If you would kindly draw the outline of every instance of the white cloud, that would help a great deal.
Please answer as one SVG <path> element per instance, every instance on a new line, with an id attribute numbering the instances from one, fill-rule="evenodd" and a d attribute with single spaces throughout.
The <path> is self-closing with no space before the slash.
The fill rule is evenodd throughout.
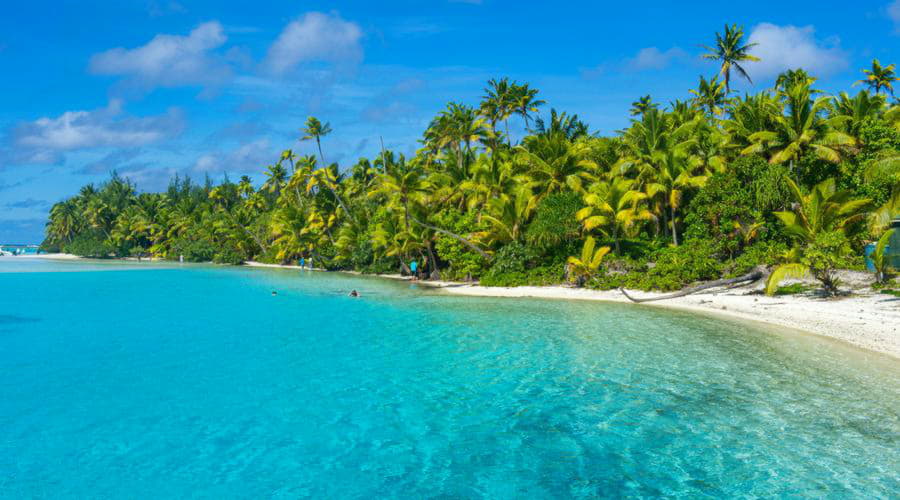
<path id="1" fill-rule="evenodd" d="M 640 50 L 636 56 L 626 61 L 626 67 L 631 70 L 637 71 L 653 69 L 663 69 L 667 67 L 676 60 L 683 60 L 689 57 L 685 51 L 677 47 L 671 48 L 665 51 L 661 51 L 656 47 L 648 47 Z"/>
<path id="2" fill-rule="evenodd" d="M 896 0 L 887 6 L 887 13 L 889 18 L 894 22 L 895 32 L 896 33 L 900 34 L 900 0 Z"/>
<path id="3" fill-rule="evenodd" d="M 224 45 L 227 38 L 220 23 L 216 21 L 210 21 L 202 24 L 192 30 L 188 36 L 161 34 L 156 36 L 147 44 L 133 49 L 115 48 L 92 56 L 89 66 L 90 71 L 96 74 L 124 76 L 135 86 L 148 89 L 160 86 L 165 87 L 173 87 L 185 85 L 206 85 L 220 83 L 231 76 L 231 70 L 224 60 L 212 51 Z"/>
<path id="4" fill-rule="evenodd" d="M 359 63 L 364 54 L 360 42 L 362 30 L 356 23 L 345 21 L 336 14 L 332 15 L 315 12 L 310 12 L 301 18 L 289 23 L 269 49 L 263 65 L 269 72 L 278 75 L 286 73 L 303 63 L 314 62 L 325 62 L 342 65 Z"/>
<path id="5" fill-rule="evenodd" d="M 10 133 L 11 143 L 16 161 L 20 163 L 55 163 L 61 161 L 63 152 L 104 147 L 134 147 L 153 143 L 179 134 L 184 126 L 182 115 L 177 109 L 172 109 L 165 114 L 145 117 L 134 117 L 123 114 L 121 101 L 112 100 L 106 108 L 89 111 L 68 111 L 55 118 L 45 117 L 15 126 Z"/>
<path id="6" fill-rule="evenodd" d="M 846 53 L 839 46 L 839 41 L 835 40 L 827 44 L 816 40 L 814 26 L 799 27 L 790 25 L 780 26 L 769 23 L 761 23 L 754 28 L 749 37 L 749 42 L 759 44 L 751 50 L 752 54 L 760 58 L 760 62 L 748 63 L 745 67 L 752 78 L 765 78 L 774 76 L 785 70 L 801 68 L 816 76 L 826 76 L 846 69 L 849 63 Z"/>

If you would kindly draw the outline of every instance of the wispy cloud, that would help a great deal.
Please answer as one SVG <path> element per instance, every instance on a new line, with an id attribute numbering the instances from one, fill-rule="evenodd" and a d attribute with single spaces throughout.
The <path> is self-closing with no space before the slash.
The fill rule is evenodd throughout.
<path id="1" fill-rule="evenodd" d="M 142 150 L 139 148 L 126 148 L 122 149 L 117 149 L 96 160 L 87 163 L 74 172 L 78 174 L 89 175 L 105 174 L 114 171 L 121 172 L 134 169 L 132 167 L 139 164 L 129 164 L 141 154 Z M 141 163 L 140 166 L 147 166 L 147 163 Z"/>
<path id="2" fill-rule="evenodd" d="M 339 65 L 355 65 L 363 59 L 363 51 L 360 41 L 363 32 L 357 23 L 345 21 L 336 14 L 325 14 L 317 12 L 311 12 L 287 25 L 269 49 L 263 66 L 266 71 L 275 75 L 283 75 L 296 68 L 303 63 L 316 62 L 324 62 Z"/>
<path id="3" fill-rule="evenodd" d="M 780 26 L 769 23 L 762 23 L 754 27 L 749 37 L 749 42 L 759 44 L 750 51 L 762 61 L 749 63 L 746 66 L 751 78 L 765 78 L 774 76 L 785 70 L 801 68 L 815 74 L 826 76 L 839 72 L 847 68 L 849 64 L 847 52 L 840 48 L 839 40 L 835 39 L 825 42 L 816 39 L 814 26 L 799 27 L 790 25 Z"/>
<path id="4" fill-rule="evenodd" d="M 424 80 L 417 78 L 408 78 L 397 83 L 385 92 L 380 93 L 373 98 L 368 106 L 362 111 L 361 115 L 364 120 L 374 122 L 380 122 L 393 117 L 413 115 L 417 108 L 405 100 L 405 97 L 409 95 L 425 88 L 426 84 Z"/>
<path id="5" fill-rule="evenodd" d="M 633 71 L 654 70 L 664 69 L 674 62 L 681 60 L 686 60 L 690 57 L 684 50 L 678 47 L 673 47 L 667 50 L 662 51 L 656 47 L 648 47 L 642 49 L 632 58 L 626 60 L 626 68 Z"/>
<path id="6" fill-rule="evenodd" d="M 888 5 L 886 10 L 889 18 L 893 21 L 896 34 L 900 34 L 900 0 L 896 0 Z"/>
<path id="7" fill-rule="evenodd" d="M 29 122 L 18 124 L 8 134 L 15 163 L 58 163 L 62 161 L 62 153 L 72 151 L 104 147 L 135 147 L 153 143 L 179 135 L 185 126 L 181 111 L 172 108 L 166 114 L 144 117 L 132 117 L 123 112 L 121 101 L 112 100 L 106 108 L 89 111 L 68 111 L 57 117 L 45 117 Z"/>
<path id="8" fill-rule="evenodd" d="M 10 184 L 4 183 L 0 183 L 0 192 L 12 189 L 20 186 L 24 184 L 26 182 L 24 181 L 17 181 L 19 182 L 9 183 Z"/>
<path id="9" fill-rule="evenodd" d="M 215 20 L 199 25 L 186 36 L 163 34 L 157 35 L 145 45 L 130 49 L 119 47 L 92 56 L 88 69 L 95 74 L 120 76 L 125 78 L 125 83 L 128 87 L 147 90 L 157 87 L 173 87 L 189 85 L 214 85 L 222 83 L 231 77 L 232 71 L 224 57 L 213 52 L 228 40 L 221 24 Z"/>
<path id="10" fill-rule="evenodd" d="M 241 145 L 234 149 L 227 151 L 212 152 L 201 155 L 189 169 L 190 173 L 203 174 L 230 173 L 240 174 L 261 171 L 266 164 L 270 164 L 277 160 L 276 151 L 267 138 L 261 138 Z"/>
<path id="11" fill-rule="evenodd" d="M 26 198 L 28 199 L 8 203 L 4 205 L 8 209 L 21 209 L 44 208 L 48 208 L 50 204 L 47 200 L 40 200 L 32 198 Z"/>
<path id="12" fill-rule="evenodd" d="M 150 17 L 160 17 L 172 14 L 179 14 L 187 12 L 187 9 L 179 3 L 175 1 L 151 0 L 148 4 L 147 11 Z"/>

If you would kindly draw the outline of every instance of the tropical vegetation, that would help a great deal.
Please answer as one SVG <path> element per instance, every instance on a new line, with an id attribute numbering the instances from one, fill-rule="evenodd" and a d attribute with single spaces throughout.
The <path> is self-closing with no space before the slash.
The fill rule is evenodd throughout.
<path id="1" fill-rule="evenodd" d="M 816 79 L 799 68 L 783 73 L 772 88 L 739 96 L 731 87 L 734 74 L 750 80 L 753 44 L 745 42 L 742 27 L 728 25 L 703 57 L 720 62 L 715 75 L 702 77 L 685 99 L 662 104 L 645 95 L 633 102 L 629 127 L 610 135 L 596 133 L 576 115 L 549 108 L 536 88 L 505 78 L 489 80 L 479 103 L 451 102 L 435 116 L 422 135 L 418 150 L 410 156 L 382 148 L 376 156 L 343 165 L 325 160 L 331 125 L 311 116 L 299 132 L 298 140 L 315 147 L 307 156 L 288 148 L 265 169 L 264 177 L 197 181 L 176 175 L 163 193 L 140 192 L 129 180 L 115 174 L 104 184 L 84 186 L 77 194 L 51 207 L 44 247 L 90 256 L 138 256 L 231 263 L 253 260 L 287 264 L 308 257 L 328 269 L 409 273 L 414 259 L 424 278 L 470 280 L 506 285 L 561 283 L 570 280 L 584 286 L 673 290 L 693 282 L 738 275 L 758 266 L 774 267 L 767 289 L 774 292 L 782 278 L 806 273 L 816 277 L 828 294 L 837 291 L 836 269 L 861 266 L 864 245 L 885 239 L 891 218 L 900 214 L 900 105 L 893 98 L 894 66 L 873 62 L 856 94 L 828 95 L 814 88 Z M 528 132 L 514 137 L 509 122 L 518 123 Z"/>

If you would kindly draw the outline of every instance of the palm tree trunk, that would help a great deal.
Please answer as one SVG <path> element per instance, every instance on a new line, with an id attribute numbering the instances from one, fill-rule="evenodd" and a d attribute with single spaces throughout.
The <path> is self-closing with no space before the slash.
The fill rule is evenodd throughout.
<path id="1" fill-rule="evenodd" d="M 323 168 L 326 164 L 326 163 L 323 155 L 321 146 L 320 137 L 316 135 L 316 140 L 319 153 L 320 159 L 322 162 Z"/>
<path id="2" fill-rule="evenodd" d="M 337 193 L 336 190 L 331 187 L 330 183 L 326 182 L 326 185 L 338 202 L 341 207 L 352 221 L 353 221 L 354 225 L 358 225 L 358 221 L 355 217 L 349 210 L 342 199 Z"/>
<path id="3" fill-rule="evenodd" d="M 507 141 L 508 147 L 512 148 L 511 147 L 511 137 L 509 132 L 508 117 L 504 119 L 506 132 L 507 137 Z"/>
<path id="4" fill-rule="evenodd" d="M 679 245 L 676 224 L 675 212 L 674 205 L 670 205 L 671 222 L 672 230 L 672 234 L 674 245 L 677 246 Z"/>
<path id="5" fill-rule="evenodd" d="M 432 271 L 429 276 L 429 279 L 435 279 L 440 280 L 440 273 L 437 266 L 437 260 L 432 248 L 432 242 L 429 240 L 426 245 L 426 249 L 428 253 Z"/>

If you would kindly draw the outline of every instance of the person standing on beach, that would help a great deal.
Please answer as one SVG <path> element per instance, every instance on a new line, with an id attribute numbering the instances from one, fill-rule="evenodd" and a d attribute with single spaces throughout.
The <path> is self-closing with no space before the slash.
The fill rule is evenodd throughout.
<path id="1" fill-rule="evenodd" d="M 299 265 L 301 269 L 304 269 L 305 264 L 305 260 L 302 256 L 299 260 Z"/>
<path id="2" fill-rule="evenodd" d="M 409 267 L 414 280 L 417 280 L 418 276 L 417 270 L 418 266 L 418 265 L 416 260 L 412 260 Z"/>

